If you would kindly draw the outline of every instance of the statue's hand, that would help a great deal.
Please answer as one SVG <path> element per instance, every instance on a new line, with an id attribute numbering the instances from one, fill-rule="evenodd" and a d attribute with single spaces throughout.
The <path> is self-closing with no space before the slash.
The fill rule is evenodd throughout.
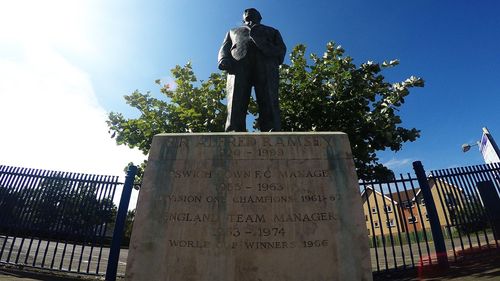
<path id="1" fill-rule="evenodd" d="M 218 67 L 220 70 L 224 70 L 230 72 L 228 73 L 232 73 L 232 63 L 230 59 L 225 59 L 221 60 Z"/>

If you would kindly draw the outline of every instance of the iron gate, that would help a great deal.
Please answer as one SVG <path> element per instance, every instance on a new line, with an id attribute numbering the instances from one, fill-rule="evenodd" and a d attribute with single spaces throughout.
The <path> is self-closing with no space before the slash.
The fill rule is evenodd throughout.
<path id="1" fill-rule="evenodd" d="M 421 204 L 422 194 L 418 179 L 410 174 L 406 174 L 392 180 L 382 181 L 360 181 L 360 188 L 370 249 L 372 268 L 374 272 L 378 272 L 416 267 L 420 265 L 437 263 L 436 248 L 433 241 L 431 226 L 427 212 L 426 206 Z"/>
<path id="2" fill-rule="evenodd" d="M 360 182 L 360 187 L 371 254 L 373 272 L 382 272 L 426 265 L 437 265 L 447 267 L 449 260 L 457 262 L 488 250 L 499 250 L 500 230 L 500 163 L 438 170 L 432 171 L 427 175 L 421 163 L 417 161 L 413 163 L 415 175 L 401 175 L 393 180 Z"/>
<path id="3" fill-rule="evenodd" d="M 45 269 L 96 275 L 106 275 L 106 280 L 111 281 L 116 279 L 124 223 L 136 168 L 131 166 L 125 181 L 118 211 L 112 202 L 118 187 L 122 185 L 116 177 L 31 169 L 5 166 L 0 166 L 0 263 L 14 264 Z M 427 177 L 421 162 L 413 162 L 415 176 L 406 174 L 392 180 L 360 182 L 360 188 L 374 273 L 434 264 L 446 266 L 449 258 L 457 262 L 466 253 L 479 252 L 484 249 L 499 249 L 500 231 L 500 164 L 474 166 L 431 171 Z M 122 256 L 122 273 L 125 265 L 126 251 Z"/>
<path id="4" fill-rule="evenodd" d="M 113 201 L 118 186 L 122 185 L 116 176 L 95 175 L 4 166 L 0 166 L 0 263 L 26 266 L 45 269 L 96 275 L 104 275 L 109 268 L 108 264 L 116 267 L 119 249 L 123 227 L 123 213 L 126 213 L 132 184 L 130 182 L 122 193 L 122 202 L 118 211 Z M 129 172 L 127 180 L 134 176 Z M 115 227 L 115 237 L 111 234 Z"/>
<path id="5" fill-rule="evenodd" d="M 499 249 L 500 231 L 500 201 L 499 197 L 500 189 L 500 163 L 471 166 L 430 171 L 429 182 L 435 189 L 436 205 L 441 209 L 440 220 L 447 237 L 450 237 L 450 250 L 453 255 L 452 260 L 457 260 L 485 250 Z"/>

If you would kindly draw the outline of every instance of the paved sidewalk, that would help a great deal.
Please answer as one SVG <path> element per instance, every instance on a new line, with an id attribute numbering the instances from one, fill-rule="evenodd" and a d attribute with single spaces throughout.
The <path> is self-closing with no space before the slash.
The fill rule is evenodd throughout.
<path id="1" fill-rule="evenodd" d="M 374 281 L 419 281 L 423 280 L 434 281 L 442 280 L 447 281 L 500 281 L 500 254 L 497 252 L 478 256 L 470 257 L 460 262 L 450 264 L 450 269 L 444 271 L 429 267 L 409 270 L 391 273 L 379 274 L 374 276 Z M 81 277 L 53 275 L 44 275 L 34 272 L 27 272 L 11 269 L 6 269 L 0 268 L 0 281 L 76 281 L 103 280 L 103 278 L 93 277 Z"/>
<path id="2" fill-rule="evenodd" d="M 418 281 L 422 280 L 435 281 L 441 280 L 448 281 L 471 281 L 475 280 L 484 281 L 500 281 L 500 256 L 499 252 L 494 252 L 475 256 L 469 256 L 458 262 L 450 264 L 450 268 L 444 271 L 436 268 L 421 268 L 388 274 L 381 274 L 373 276 L 375 281 L 389 280 L 392 281 Z"/>
<path id="3" fill-rule="evenodd" d="M 40 273 L 29 271 L 21 271 L 17 269 L 8 269 L 0 268 L 0 281 L 83 281 L 102 280 L 102 278 L 94 277 L 86 277 L 72 276 L 68 275 L 66 276 L 62 275 L 58 275 L 46 273 Z"/>

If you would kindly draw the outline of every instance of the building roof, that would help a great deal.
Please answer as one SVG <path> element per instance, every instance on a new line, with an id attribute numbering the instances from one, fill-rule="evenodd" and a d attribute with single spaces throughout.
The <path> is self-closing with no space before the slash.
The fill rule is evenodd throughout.
<path id="1" fill-rule="evenodd" d="M 401 204 L 402 202 L 409 201 L 414 201 L 415 197 L 419 194 L 420 190 L 420 188 L 415 188 L 415 193 L 412 188 L 406 191 L 395 192 L 390 194 L 391 198 Z"/>
<path id="2" fill-rule="evenodd" d="M 373 188 L 371 185 L 367 185 L 365 189 L 361 192 L 361 197 L 365 196 L 365 191 L 370 190 L 373 192 L 373 191 L 381 196 L 382 196 L 386 199 L 390 201 L 392 201 L 396 204 L 399 204 L 397 200 L 394 200 L 390 197 L 384 194 L 383 196 L 382 193 Z"/>

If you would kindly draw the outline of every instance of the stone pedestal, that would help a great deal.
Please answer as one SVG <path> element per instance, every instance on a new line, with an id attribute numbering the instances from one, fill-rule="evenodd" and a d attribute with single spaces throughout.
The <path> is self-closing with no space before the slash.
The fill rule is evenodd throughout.
<path id="1" fill-rule="evenodd" d="M 366 225 L 363 218 L 360 194 L 347 135 L 334 133 L 275 133 L 165 134 L 155 136 L 140 193 L 127 266 L 126 281 L 297 281 L 372 280 Z"/>

